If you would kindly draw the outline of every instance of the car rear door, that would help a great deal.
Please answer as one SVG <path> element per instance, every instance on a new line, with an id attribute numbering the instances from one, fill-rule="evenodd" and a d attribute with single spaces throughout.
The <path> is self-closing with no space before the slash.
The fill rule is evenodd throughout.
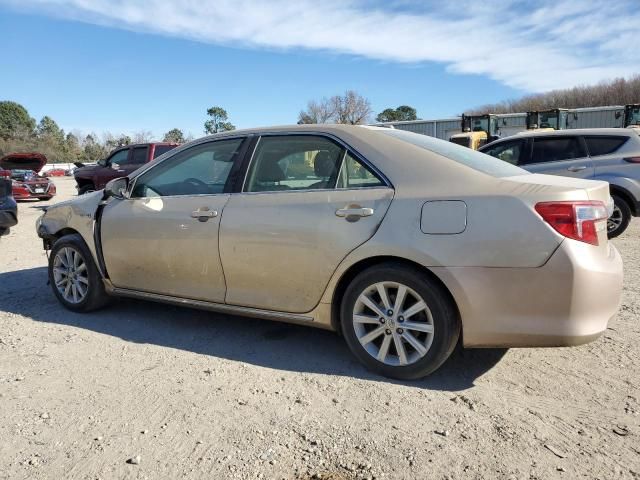
<path id="1" fill-rule="evenodd" d="M 363 159 L 332 139 L 321 135 L 265 135 L 259 139 L 248 170 L 242 191 L 231 196 L 225 208 L 220 231 L 220 254 L 227 284 L 226 304 L 297 313 L 309 312 L 317 305 L 334 271 L 347 254 L 366 241 L 374 234 L 387 211 L 394 193 L 387 180 Z"/>
<path id="2" fill-rule="evenodd" d="M 588 157 L 583 140 L 580 136 L 572 135 L 556 135 L 552 136 L 534 136 L 529 139 L 532 143 L 530 157 L 520 166 L 533 173 L 539 173 L 589 179 L 594 176 L 594 168 L 592 160 Z"/>
<path id="3" fill-rule="evenodd" d="M 161 294 L 176 297 L 224 303 L 226 287 L 218 250 L 218 231 L 224 208 L 229 198 L 228 187 L 233 169 L 239 166 L 245 142 L 245 138 L 240 137 L 202 143 L 177 153 L 143 172 L 134 179 L 129 198 L 121 200 L 112 198 L 105 207 L 101 219 L 100 232 L 103 257 L 110 280 L 117 288 Z"/>

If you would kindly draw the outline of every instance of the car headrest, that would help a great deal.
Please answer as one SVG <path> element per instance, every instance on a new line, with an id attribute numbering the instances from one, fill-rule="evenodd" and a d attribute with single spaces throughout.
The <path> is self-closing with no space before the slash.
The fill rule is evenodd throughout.
<path id="1" fill-rule="evenodd" d="M 334 174 L 335 168 L 335 162 L 331 158 L 329 152 L 325 151 L 320 151 L 315 154 L 314 160 L 314 171 L 317 177 L 324 178 L 330 178 Z"/>
<path id="2" fill-rule="evenodd" d="M 284 180 L 286 177 L 282 169 L 277 162 L 283 157 L 279 152 L 264 152 L 260 161 L 256 175 L 257 182 L 278 182 Z"/>

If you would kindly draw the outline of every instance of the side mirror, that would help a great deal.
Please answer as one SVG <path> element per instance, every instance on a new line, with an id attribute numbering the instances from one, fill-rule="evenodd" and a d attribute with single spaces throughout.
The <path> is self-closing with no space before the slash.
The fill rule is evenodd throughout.
<path id="1" fill-rule="evenodd" d="M 106 198 L 113 197 L 119 199 L 125 199 L 129 197 L 127 191 L 129 183 L 129 179 L 126 177 L 122 177 L 111 180 L 107 183 L 104 190 Z"/>

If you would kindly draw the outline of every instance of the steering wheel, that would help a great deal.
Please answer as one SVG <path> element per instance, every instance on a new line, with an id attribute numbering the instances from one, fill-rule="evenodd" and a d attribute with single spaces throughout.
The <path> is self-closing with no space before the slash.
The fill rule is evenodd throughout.
<path id="1" fill-rule="evenodd" d="M 195 178 L 191 177 L 193 178 L 188 178 L 184 180 L 184 183 L 188 183 L 197 187 L 201 187 L 205 189 L 208 189 L 208 185 L 206 183 L 199 179 Z"/>

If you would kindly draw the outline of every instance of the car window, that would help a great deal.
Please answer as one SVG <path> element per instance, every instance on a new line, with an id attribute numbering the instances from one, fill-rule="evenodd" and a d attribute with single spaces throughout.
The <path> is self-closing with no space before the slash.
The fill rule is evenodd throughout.
<path id="1" fill-rule="evenodd" d="M 131 197 L 181 196 L 188 195 L 201 195 L 222 193 L 234 162 L 237 158 L 243 139 L 229 139 L 198 145 L 181 152 L 174 156 L 161 162 L 156 166 L 142 174 L 137 179 Z"/>
<path id="2" fill-rule="evenodd" d="M 595 156 L 611 154 L 616 152 L 628 139 L 628 137 L 622 136 L 584 136 L 590 156 Z"/>
<path id="3" fill-rule="evenodd" d="M 502 142 L 492 147 L 490 146 L 487 148 L 482 150 L 481 152 L 514 165 L 518 165 L 524 144 L 522 140 L 517 141 L 508 141 Z"/>
<path id="4" fill-rule="evenodd" d="M 578 137 L 570 136 L 559 136 L 555 137 L 546 137 L 548 138 L 533 137 L 533 146 L 531 160 L 527 163 L 542 163 L 575 159 L 585 157 L 586 155 L 581 146 Z"/>
<path id="5" fill-rule="evenodd" d="M 154 150 L 153 157 L 154 159 L 163 154 L 177 147 L 174 145 L 156 145 Z"/>
<path id="6" fill-rule="evenodd" d="M 130 149 L 126 148 L 118 151 L 112 155 L 109 159 L 110 164 L 113 165 L 119 165 L 117 166 L 127 165 L 128 162 L 129 150 Z"/>
<path id="7" fill-rule="evenodd" d="M 379 178 L 366 166 L 353 157 L 350 153 L 347 153 L 340 171 L 337 188 L 360 188 L 380 186 L 385 185 L 383 181 Z"/>
<path id="8" fill-rule="evenodd" d="M 146 163 L 148 156 L 148 147 L 147 146 L 143 147 L 134 147 L 132 151 L 131 159 L 130 164 L 135 165 L 140 165 Z"/>
<path id="9" fill-rule="evenodd" d="M 261 137 L 256 148 L 250 168 L 248 173 L 244 191 L 251 192 L 279 191 L 309 189 L 331 189 L 335 188 L 339 170 L 345 152 L 343 148 L 327 138 L 313 135 L 291 135 L 289 136 L 269 136 Z"/>
<path id="10" fill-rule="evenodd" d="M 527 175 L 530 173 L 525 170 L 474 150 L 449 142 L 425 135 L 395 129 L 379 128 L 379 132 L 396 138 L 405 142 L 446 157 L 451 160 L 483 173 L 496 177 L 503 177 L 523 175 Z"/>

